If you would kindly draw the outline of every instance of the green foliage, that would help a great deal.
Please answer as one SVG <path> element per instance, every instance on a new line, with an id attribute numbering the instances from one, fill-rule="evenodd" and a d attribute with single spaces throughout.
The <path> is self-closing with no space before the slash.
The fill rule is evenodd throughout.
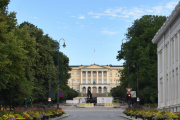
<path id="1" fill-rule="evenodd" d="M 121 82 L 121 87 L 123 88 L 127 88 L 128 86 L 133 89 L 131 90 L 136 90 L 137 88 L 137 70 L 138 72 L 138 81 L 139 91 L 138 95 L 141 99 L 141 102 L 146 103 L 150 103 L 157 102 L 157 56 L 156 52 L 157 46 L 151 42 L 155 34 L 162 25 L 166 19 L 166 17 L 162 16 L 158 16 L 146 15 L 141 18 L 134 21 L 133 25 L 129 28 L 127 33 L 126 36 L 127 41 L 122 46 L 121 50 L 119 51 L 118 52 L 117 59 L 120 60 L 125 59 L 124 68 L 122 71 L 122 76 L 120 80 Z M 130 83 L 129 83 L 128 82 L 128 67 L 129 69 L 129 77 Z M 135 68 L 132 66 L 135 65 Z"/>
<path id="2" fill-rule="evenodd" d="M 33 98 L 33 102 L 39 102 L 48 103 L 47 99 L 49 95 L 49 90 L 53 91 L 54 95 L 52 99 L 54 101 L 56 101 L 57 95 L 58 59 L 58 53 L 59 55 L 59 67 L 60 89 L 65 95 L 64 99 L 72 98 L 78 95 L 78 93 L 67 86 L 67 81 L 70 77 L 68 71 L 70 71 L 69 62 L 69 58 L 61 52 L 58 51 L 59 47 L 59 43 L 51 38 L 48 34 L 44 35 L 43 30 L 38 28 L 34 25 L 28 22 L 24 22 L 18 26 L 17 24 L 16 15 L 14 12 L 8 13 L 6 7 L 10 0 L 1 0 L 0 5 L 1 10 L 0 11 L 0 95 L 1 93 L 0 100 L 0 104 L 4 104 L 9 105 L 9 104 L 14 105 L 24 104 L 24 98 L 29 98 L 31 95 Z M 49 89 L 49 84 L 52 86 Z M 51 81 L 49 80 L 51 75 Z"/>

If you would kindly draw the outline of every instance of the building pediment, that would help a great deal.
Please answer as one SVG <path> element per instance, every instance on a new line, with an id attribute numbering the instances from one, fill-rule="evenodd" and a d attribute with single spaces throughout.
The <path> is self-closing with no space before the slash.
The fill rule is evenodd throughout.
<path id="1" fill-rule="evenodd" d="M 80 69 L 107 69 L 109 68 L 105 66 L 101 66 L 94 64 L 89 66 L 84 66 Z"/>

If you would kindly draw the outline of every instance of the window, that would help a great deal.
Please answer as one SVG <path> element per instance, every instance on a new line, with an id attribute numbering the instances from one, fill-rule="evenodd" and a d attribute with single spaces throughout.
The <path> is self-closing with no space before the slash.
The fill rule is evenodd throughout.
<path id="1" fill-rule="evenodd" d="M 101 73 L 99 73 L 99 76 L 101 76 Z"/>
<path id="2" fill-rule="evenodd" d="M 115 76 L 118 77 L 118 73 L 116 73 Z"/>
<path id="3" fill-rule="evenodd" d="M 74 83 L 74 79 L 73 80 L 72 78 L 71 83 Z"/>
<path id="4" fill-rule="evenodd" d="M 79 73 L 77 73 L 77 77 L 79 77 Z"/>
<path id="5" fill-rule="evenodd" d="M 91 81 L 92 80 L 88 79 L 88 83 L 91 83 Z"/>
<path id="6" fill-rule="evenodd" d="M 77 90 L 78 92 L 80 88 L 80 87 L 78 85 Z"/>
<path id="7" fill-rule="evenodd" d="M 86 81 L 87 80 L 83 79 L 83 83 L 86 83 Z"/>
<path id="8" fill-rule="evenodd" d="M 104 76 L 106 76 L 106 73 L 104 73 Z"/>
<path id="9" fill-rule="evenodd" d="M 112 79 L 110 79 L 110 83 L 112 83 Z"/>
<path id="10" fill-rule="evenodd" d="M 96 79 L 94 79 L 93 82 L 93 84 L 96 84 Z"/>
<path id="11" fill-rule="evenodd" d="M 96 73 L 94 73 L 94 76 L 96 76 Z"/>
<path id="12" fill-rule="evenodd" d="M 90 73 L 88 73 L 88 76 L 90 76 Z"/>
<path id="13" fill-rule="evenodd" d="M 110 77 L 112 77 L 112 73 L 110 73 Z"/>
<path id="14" fill-rule="evenodd" d="M 101 79 L 97 80 L 100 82 L 98 83 L 101 83 Z"/>
<path id="15" fill-rule="evenodd" d="M 71 73 L 71 77 L 74 77 L 74 73 Z"/>
<path id="16" fill-rule="evenodd" d="M 85 73 L 83 73 L 83 77 L 85 77 Z"/>
<path id="17" fill-rule="evenodd" d="M 104 83 L 107 83 L 106 79 L 104 79 Z"/>
<path id="18" fill-rule="evenodd" d="M 79 79 L 77 79 L 77 83 L 79 84 Z"/>

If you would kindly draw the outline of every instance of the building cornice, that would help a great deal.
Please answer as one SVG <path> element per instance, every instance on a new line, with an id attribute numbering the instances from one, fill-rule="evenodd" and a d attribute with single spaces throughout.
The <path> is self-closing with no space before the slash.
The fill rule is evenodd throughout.
<path id="1" fill-rule="evenodd" d="M 167 30 L 174 20 L 175 18 L 176 20 L 176 18 L 180 12 L 180 0 L 170 15 L 159 30 L 158 31 L 152 40 L 153 43 L 158 43 L 158 42 L 160 38 L 166 30 Z"/>
<path id="2" fill-rule="evenodd" d="M 102 67 L 104 66 L 115 67 L 124 67 L 121 65 L 97 65 Z M 69 65 L 69 67 L 83 67 L 81 66 L 87 67 L 92 65 Z"/>

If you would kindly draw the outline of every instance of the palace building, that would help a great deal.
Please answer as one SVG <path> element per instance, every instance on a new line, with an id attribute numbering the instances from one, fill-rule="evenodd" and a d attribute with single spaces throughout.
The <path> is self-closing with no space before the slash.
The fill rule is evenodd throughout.
<path id="1" fill-rule="evenodd" d="M 69 72 L 71 74 L 71 78 L 68 80 L 68 84 L 69 86 L 77 91 L 83 95 L 83 92 L 85 96 L 86 95 L 89 88 L 91 91 L 92 95 L 97 96 L 101 94 L 105 94 L 107 97 L 107 93 L 110 93 L 111 89 L 116 86 L 119 85 L 120 74 L 120 70 L 124 69 L 123 68 L 122 66 L 108 65 L 100 65 L 95 64 L 87 66 L 85 65 L 69 66 L 73 69 Z"/>
<path id="2" fill-rule="evenodd" d="M 180 0 L 178 4 L 167 19 L 163 25 L 159 30 L 154 37 L 152 41 L 153 43 L 157 44 L 158 65 L 158 108 L 162 110 L 167 109 L 173 112 L 180 112 Z"/>

